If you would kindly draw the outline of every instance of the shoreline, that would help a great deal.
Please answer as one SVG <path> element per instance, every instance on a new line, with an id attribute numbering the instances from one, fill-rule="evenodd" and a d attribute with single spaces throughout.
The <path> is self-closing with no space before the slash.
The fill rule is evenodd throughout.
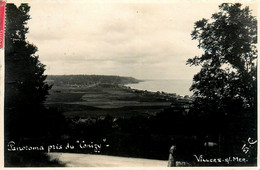
<path id="1" fill-rule="evenodd" d="M 170 79 L 172 80 L 165 79 L 161 80 L 145 80 L 138 83 L 129 83 L 124 85 L 133 89 L 147 91 L 154 92 L 158 92 L 170 94 L 175 94 L 179 96 L 183 96 L 191 97 L 193 94 L 189 89 L 192 83 L 192 81 L 185 79 L 180 80 L 176 79 Z"/>

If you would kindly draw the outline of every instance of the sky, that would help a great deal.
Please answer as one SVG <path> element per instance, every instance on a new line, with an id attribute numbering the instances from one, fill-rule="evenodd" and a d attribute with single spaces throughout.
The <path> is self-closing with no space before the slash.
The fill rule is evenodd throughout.
<path id="1" fill-rule="evenodd" d="M 203 18 L 210 18 L 213 13 L 217 12 L 221 1 L 198 1 L 193 0 L 179 1 L 133 1 L 130 3 L 126 1 L 89 1 L 77 0 L 71 1 L 67 0 L 37 1 L 27 1 L 31 7 L 30 15 L 31 19 L 28 23 L 29 31 L 27 38 L 29 42 L 37 46 L 39 58 L 42 63 L 46 65 L 45 75 L 61 75 L 84 74 L 131 76 L 140 79 L 192 79 L 193 75 L 199 71 L 200 67 L 191 67 L 186 64 L 186 60 L 202 53 L 202 51 L 197 48 L 198 42 L 191 39 L 190 35 L 195 22 Z M 256 4 L 251 1 L 242 1 L 251 8 L 256 16 Z"/>

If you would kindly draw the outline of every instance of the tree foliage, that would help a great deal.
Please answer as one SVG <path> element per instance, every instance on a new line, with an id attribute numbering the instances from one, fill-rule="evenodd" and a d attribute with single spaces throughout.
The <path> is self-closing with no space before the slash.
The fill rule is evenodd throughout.
<path id="1" fill-rule="evenodd" d="M 36 55 L 37 47 L 27 41 L 26 35 L 28 31 L 27 23 L 30 18 L 29 13 L 30 8 L 28 4 L 21 4 L 19 8 L 12 4 L 7 4 L 6 9 L 6 23 L 5 46 L 5 125 L 6 135 L 14 136 L 17 135 L 21 135 L 27 131 L 23 128 L 26 127 L 31 130 L 35 128 L 31 124 L 38 124 L 39 115 L 43 112 L 43 102 L 51 87 L 45 83 L 46 75 L 44 75 L 45 67 L 39 60 L 39 56 Z"/>
<path id="2" fill-rule="evenodd" d="M 37 47 L 27 41 L 26 36 L 28 32 L 28 27 L 26 27 L 27 22 L 30 18 L 29 13 L 30 8 L 27 4 L 23 4 L 18 8 L 13 4 L 7 4 L 6 24 L 5 45 L 5 68 L 6 96 L 6 100 L 7 104 L 17 105 L 19 101 L 23 104 L 40 104 L 44 101 L 45 97 L 48 93 L 50 87 L 45 83 L 46 75 L 44 75 L 45 67 L 39 60 L 39 56 L 35 54 L 37 51 Z"/>
<path id="3" fill-rule="evenodd" d="M 220 11 L 212 15 L 211 19 L 203 19 L 196 22 L 194 26 L 194 29 L 191 35 L 193 40 L 199 40 L 198 48 L 202 49 L 204 52 L 201 56 L 197 56 L 191 59 L 188 59 L 187 64 L 202 67 L 199 73 L 196 74 L 193 79 L 193 83 L 190 89 L 193 91 L 196 98 L 195 102 L 195 106 L 199 112 L 204 114 L 213 113 L 221 114 L 225 115 L 233 113 L 240 109 L 255 110 L 257 105 L 256 96 L 256 84 L 257 72 L 256 67 L 257 51 L 256 47 L 257 39 L 257 21 L 255 17 L 251 15 L 251 12 L 248 7 L 242 8 L 242 5 L 238 3 L 224 3 L 219 6 Z"/>

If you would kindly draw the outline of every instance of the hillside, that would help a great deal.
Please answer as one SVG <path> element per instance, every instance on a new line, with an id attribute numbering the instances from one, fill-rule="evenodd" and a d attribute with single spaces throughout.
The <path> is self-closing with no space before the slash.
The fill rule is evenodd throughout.
<path id="1" fill-rule="evenodd" d="M 110 84 L 131 84 L 140 82 L 140 80 L 138 80 L 132 77 L 111 76 L 105 75 L 49 75 L 46 81 L 51 84 L 60 85 L 74 85 L 83 86 L 97 84 L 105 84 L 103 83 Z"/>

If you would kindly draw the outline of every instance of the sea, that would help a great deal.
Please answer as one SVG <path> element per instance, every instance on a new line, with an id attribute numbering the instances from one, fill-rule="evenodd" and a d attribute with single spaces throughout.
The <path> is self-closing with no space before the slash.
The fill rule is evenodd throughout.
<path id="1" fill-rule="evenodd" d="M 178 95 L 184 96 L 186 95 L 191 96 L 193 93 L 188 89 L 190 88 L 192 84 L 192 80 L 182 79 L 173 79 L 169 80 L 144 80 L 138 83 L 134 84 L 127 84 L 126 86 L 133 88 L 131 89 L 145 90 L 153 92 L 157 92 L 157 91 L 169 93 L 175 93 Z"/>

